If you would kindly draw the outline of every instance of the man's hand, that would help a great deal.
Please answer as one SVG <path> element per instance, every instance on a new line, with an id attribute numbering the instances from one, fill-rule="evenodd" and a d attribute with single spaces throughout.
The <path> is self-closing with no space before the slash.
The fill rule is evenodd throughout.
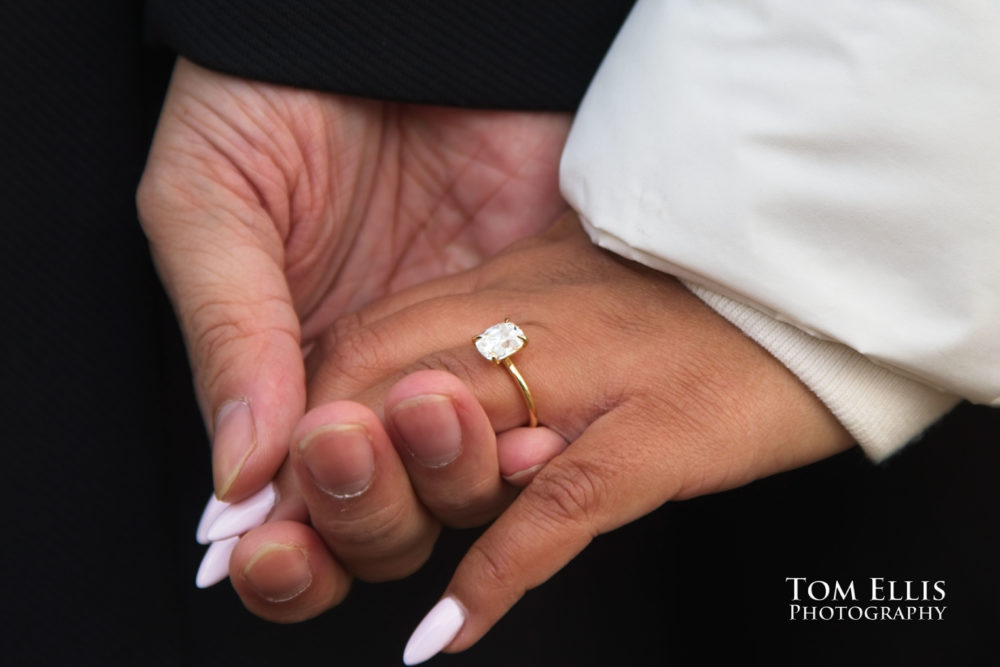
<path id="1" fill-rule="evenodd" d="M 216 74 L 179 59 L 138 194 L 139 213 L 159 271 L 178 314 L 192 364 L 199 403 L 212 438 L 215 493 L 224 500 L 239 501 L 268 483 L 285 457 L 293 428 L 305 410 L 304 354 L 333 321 L 397 290 L 473 266 L 514 240 L 539 231 L 565 207 L 557 191 L 557 163 L 570 119 L 561 115 L 458 110 L 383 103 L 257 83 Z"/>

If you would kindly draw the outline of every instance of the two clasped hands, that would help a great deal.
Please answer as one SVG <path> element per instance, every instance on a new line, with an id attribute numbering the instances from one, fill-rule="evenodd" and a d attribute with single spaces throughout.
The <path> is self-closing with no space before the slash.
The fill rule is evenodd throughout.
<path id="1" fill-rule="evenodd" d="M 176 68 L 138 197 L 143 226 L 185 334 L 200 406 L 212 435 L 215 494 L 204 525 L 216 541 L 201 575 L 204 585 L 228 575 L 248 609 L 264 618 L 287 623 L 314 616 L 342 601 L 353 577 L 374 581 L 405 577 L 426 562 L 441 527 L 492 524 L 465 556 L 443 596 L 411 639 L 405 658 L 410 664 L 473 645 L 527 590 L 544 582 L 597 536 L 654 510 L 666 501 L 722 490 L 830 455 L 849 445 L 851 439 L 821 403 L 783 366 L 671 278 L 594 247 L 558 193 L 558 160 L 571 120 L 563 115 L 432 108 L 342 97 L 240 80 L 204 70 L 182 60 Z M 472 337 L 509 316 L 531 341 L 514 357 L 536 401 L 540 426 L 530 429 L 524 398 L 509 375 L 477 353 Z"/>

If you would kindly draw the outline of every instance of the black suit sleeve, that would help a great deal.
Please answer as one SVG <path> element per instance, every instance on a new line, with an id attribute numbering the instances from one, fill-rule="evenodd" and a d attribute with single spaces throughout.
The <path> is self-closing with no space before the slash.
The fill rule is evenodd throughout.
<path id="1" fill-rule="evenodd" d="M 255 79 L 366 97 L 457 106 L 520 109 L 574 110 L 634 0 L 282 0 L 148 0 L 147 27 L 151 39 L 210 69 Z"/>

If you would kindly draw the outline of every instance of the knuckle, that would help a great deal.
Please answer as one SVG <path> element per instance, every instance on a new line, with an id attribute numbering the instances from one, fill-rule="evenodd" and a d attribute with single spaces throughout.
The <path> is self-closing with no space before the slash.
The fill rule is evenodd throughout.
<path id="1" fill-rule="evenodd" d="M 196 374 L 212 374 L 201 379 L 212 386 L 224 375 L 229 374 L 233 368 L 245 368 L 260 361 L 276 350 L 297 348 L 299 344 L 299 330 L 297 321 L 285 303 L 280 299 L 264 300 L 257 303 L 239 303 L 232 301 L 209 301 L 194 307 L 182 319 L 197 361 L 193 364 Z M 261 321 L 269 322 L 268 326 L 260 326 Z"/>
<path id="2" fill-rule="evenodd" d="M 190 309 L 190 315 L 184 319 L 189 330 L 195 332 L 193 342 L 197 349 L 204 355 L 211 357 L 223 352 L 236 342 L 260 339 L 262 347 L 273 342 L 275 338 L 290 338 L 297 343 L 299 333 L 297 320 L 285 301 L 279 297 L 269 298 L 259 297 L 252 302 L 232 299 L 205 301 Z"/>
<path id="3" fill-rule="evenodd" d="M 223 304 L 208 303 L 200 306 L 191 313 L 191 330 L 195 332 L 193 343 L 202 358 L 226 362 L 225 356 L 235 343 L 252 338 L 255 332 L 248 326 L 246 318 L 237 317 L 228 306 Z"/>
<path id="4" fill-rule="evenodd" d="M 443 350 L 424 357 L 415 362 L 407 371 L 411 372 L 421 370 L 441 370 L 449 373 L 464 381 L 468 381 L 476 377 L 477 371 L 470 362 L 470 357 L 465 350 Z M 476 364 L 477 368 L 481 368 L 481 364 Z M 473 361 L 482 361 L 481 358 Z"/>
<path id="5" fill-rule="evenodd" d="M 227 321 L 219 321 L 199 329 L 195 343 L 203 356 L 210 359 L 218 359 L 234 342 L 248 338 L 250 334 L 246 332 L 239 322 Z"/>
<path id="6" fill-rule="evenodd" d="M 324 358 L 322 363 L 326 376 L 333 376 L 350 381 L 358 381 L 379 373 L 385 368 L 388 360 L 386 356 L 392 348 L 379 334 L 375 329 L 362 325 L 357 317 L 349 316 L 336 321 L 325 339 L 323 347 Z"/>
<path id="7" fill-rule="evenodd" d="M 324 516 L 313 517 L 315 522 L 331 543 L 343 548 L 362 548 L 374 555 L 382 555 L 395 549 L 399 539 L 400 529 L 405 526 L 408 513 L 404 503 L 392 502 L 368 511 L 355 514 L 349 510 Z"/>
<path id="8" fill-rule="evenodd" d="M 561 460 L 554 461 L 544 468 L 525 490 L 540 513 L 548 520 L 558 524 L 577 523 L 592 525 L 598 510 L 607 494 L 606 485 L 600 470 L 595 465 L 584 461 Z"/>
<path id="9" fill-rule="evenodd" d="M 343 508 L 339 516 L 314 516 L 312 521 L 335 556 L 342 560 L 359 579 L 372 582 L 399 579 L 415 572 L 429 557 L 438 529 L 435 525 L 415 523 L 413 515 L 405 502 L 393 502 L 370 511 L 364 511 L 355 515 L 347 508 Z"/>
<path id="10" fill-rule="evenodd" d="M 426 492 L 419 494 L 422 501 L 434 515 L 446 525 L 455 528 L 469 528 L 481 525 L 495 518 L 512 499 L 512 495 L 505 495 L 497 487 L 495 477 L 486 477 L 467 486 L 463 484 L 460 489 L 448 484 L 444 489 L 434 489 L 432 498 Z"/>
<path id="11" fill-rule="evenodd" d="M 327 335 L 332 341 L 349 336 L 362 327 L 362 322 L 360 312 L 352 312 L 342 315 L 334 320 L 327 330 Z"/>
<path id="12" fill-rule="evenodd" d="M 500 590 L 506 590 L 516 586 L 521 570 L 509 552 L 493 543 L 487 545 L 479 541 L 472 543 L 466 557 L 476 574 L 475 580 L 478 587 L 493 591 Z M 524 592 L 519 590 L 517 594 Z"/>

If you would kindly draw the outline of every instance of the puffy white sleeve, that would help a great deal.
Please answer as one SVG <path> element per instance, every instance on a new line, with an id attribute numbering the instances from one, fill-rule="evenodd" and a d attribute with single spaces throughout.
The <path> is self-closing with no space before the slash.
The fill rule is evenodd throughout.
<path id="1" fill-rule="evenodd" d="M 571 132 L 561 168 L 561 188 L 597 243 L 682 279 L 704 300 L 771 351 L 812 387 L 875 458 L 886 456 L 961 399 L 1000 406 L 1000 4 L 989 0 L 833 0 L 819 4 L 784 0 L 639 0 L 589 89 Z"/>

